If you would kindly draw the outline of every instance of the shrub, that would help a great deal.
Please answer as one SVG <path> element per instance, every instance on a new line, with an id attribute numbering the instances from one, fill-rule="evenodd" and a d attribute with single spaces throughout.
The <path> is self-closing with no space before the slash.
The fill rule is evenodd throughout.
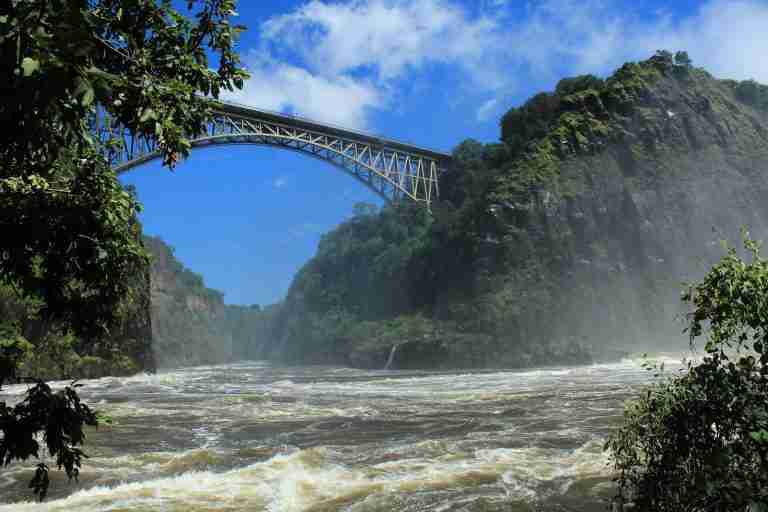
<path id="1" fill-rule="evenodd" d="M 701 282 L 684 293 L 682 298 L 692 306 L 687 329 L 692 346 L 699 337 L 706 336 L 703 360 L 697 365 L 690 363 L 681 374 L 666 378 L 648 388 L 638 400 L 627 407 L 623 424 L 607 442 L 617 474 L 619 503 L 634 502 L 636 509 L 646 511 L 768 511 L 768 261 L 760 256 L 758 243 L 745 238 L 745 246 L 752 260 L 744 262 L 732 247 L 722 260 L 711 269 Z"/>

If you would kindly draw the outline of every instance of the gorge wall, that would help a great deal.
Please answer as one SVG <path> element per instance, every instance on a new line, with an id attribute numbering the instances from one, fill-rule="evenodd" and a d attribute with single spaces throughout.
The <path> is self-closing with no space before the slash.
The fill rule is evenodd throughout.
<path id="1" fill-rule="evenodd" d="M 224 304 L 222 293 L 206 287 L 201 276 L 188 269 L 176 259 L 172 248 L 157 237 L 145 236 L 144 243 L 151 255 L 151 296 L 152 338 L 153 351 L 158 367 L 163 368 L 226 363 L 234 360 L 256 358 L 268 332 L 269 309 L 262 311 L 259 306 L 232 306 Z"/>
<path id="2" fill-rule="evenodd" d="M 46 313 L 45 304 L 39 297 L 21 292 L 21 288 L 10 283 L 0 284 L 0 348 L 15 361 L 15 377 L 21 380 L 56 380 L 80 378 L 95 378 L 107 375 L 129 375 L 142 370 L 152 371 L 156 367 L 152 343 L 150 280 L 150 268 L 146 267 L 132 277 L 128 293 L 117 313 L 101 334 L 87 341 L 76 337 L 57 320 Z M 133 226 L 136 238 L 141 236 L 141 225 L 137 221 Z"/>

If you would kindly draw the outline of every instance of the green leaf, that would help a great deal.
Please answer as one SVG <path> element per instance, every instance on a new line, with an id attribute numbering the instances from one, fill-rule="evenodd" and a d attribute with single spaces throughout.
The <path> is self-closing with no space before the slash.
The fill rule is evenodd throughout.
<path id="1" fill-rule="evenodd" d="M 143 123 L 146 122 L 151 119 L 156 119 L 156 115 L 153 109 L 149 108 L 145 108 L 140 117 L 139 121 Z"/>
<path id="2" fill-rule="evenodd" d="M 92 85 L 90 81 L 79 76 L 76 80 L 76 86 L 73 94 L 76 98 L 80 98 L 81 105 L 85 106 L 89 106 L 93 102 L 95 93 Z"/>
<path id="3" fill-rule="evenodd" d="M 25 57 L 22 61 L 21 66 L 23 72 L 23 76 L 27 77 L 31 75 L 36 71 L 39 70 L 40 65 L 38 61 L 29 57 Z"/>
<path id="4" fill-rule="evenodd" d="M 86 107 L 91 105 L 93 103 L 95 95 L 94 89 L 90 85 L 86 90 L 81 99 L 81 105 Z"/>

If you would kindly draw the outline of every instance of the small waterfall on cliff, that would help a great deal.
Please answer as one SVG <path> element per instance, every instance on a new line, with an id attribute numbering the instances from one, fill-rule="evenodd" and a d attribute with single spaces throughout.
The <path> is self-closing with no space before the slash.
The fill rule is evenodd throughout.
<path id="1" fill-rule="evenodd" d="M 398 347 L 397 343 L 396 345 L 393 345 L 391 350 L 387 361 L 384 367 L 384 370 L 388 370 L 390 367 L 394 359 L 395 354 Z"/>

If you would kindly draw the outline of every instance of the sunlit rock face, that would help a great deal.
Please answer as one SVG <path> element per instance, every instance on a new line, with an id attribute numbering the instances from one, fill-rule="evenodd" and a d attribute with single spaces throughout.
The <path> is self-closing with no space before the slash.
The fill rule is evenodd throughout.
<path id="1" fill-rule="evenodd" d="M 443 214 L 435 204 L 435 219 L 449 231 L 473 230 L 462 263 L 441 271 L 454 256 L 434 232 L 410 232 L 398 238 L 370 223 L 365 231 L 348 223 L 327 236 L 318 254 L 296 277 L 266 354 L 296 362 L 334 362 L 369 368 L 384 368 L 394 343 L 402 344 L 390 366 L 397 368 L 519 366 L 582 362 L 650 349 L 685 347 L 680 292 L 684 282 L 695 280 L 723 254 L 722 239 L 738 247 L 742 227 L 758 239 L 768 239 L 768 87 L 716 79 L 703 70 L 678 65 L 660 58 L 625 66 L 603 84 L 539 102 L 544 110 L 545 130 L 514 148 L 517 117 L 508 115 L 502 121 L 503 144 L 475 149 L 487 163 L 478 166 L 490 182 L 474 211 Z M 377 264 L 376 253 L 364 253 L 371 246 L 381 247 L 378 254 L 389 263 L 388 273 L 352 281 L 346 275 Z M 451 189 L 446 179 L 442 197 L 451 197 L 457 208 L 465 193 Z M 366 320 L 367 333 L 340 326 Z M 385 299 L 394 304 L 388 313 L 380 306 Z M 464 225 L 446 218 L 464 215 Z M 539 112 L 534 109 L 527 122 L 535 122 Z M 459 167 L 453 173 L 470 172 Z M 379 223 L 390 222 L 383 214 Z"/>
<path id="2" fill-rule="evenodd" d="M 193 365 L 225 363 L 232 359 L 232 337 L 226 325 L 225 307 L 221 293 L 205 287 L 201 277 L 188 270 L 174 257 L 172 249 L 157 237 L 145 237 L 145 243 L 152 256 L 151 271 L 151 308 L 153 348 L 157 364 L 161 368 Z"/>
<path id="3" fill-rule="evenodd" d="M 739 246 L 740 228 L 747 228 L 757 239 L 765 239 L 768 234 L 768 114 L 739 100 L 731 83 L 720 81 L 697 69 L 681 76 L 667 72 L 640 88 L 621 112 L 604 112 L 605 121 L 618 136 L 604 143 L 563 157 L 559 164 L 561 190 L 542 189 L 532 192 L 525 228 L 531 243 L 540 248 L 538 254 L 563 254 L 565 259 L 551 278 L 560 291 L 543 332 L 552 339 L 575 335 L 603 344 L 615 343 L 628 347 L 678 343 L 681 323 L 675 318 L 683 312 L 679 298 L 682 283 L 698 278 L 708 266 L 723 254 L 721 239 Z M 503 204 L 499 214 L 514 224 L 515 210 Z"/>
<path id="4" fill-rule="evenodd" d="M 170 368 L 209 364 L 220 364 L 237 360 L 258 358 L 270 334 L 270 321 L 276 307 L 225 305 L 221 292 L 206 287 L 201 277 L 188 269 L 175 258 L 172 248 L 158 237 L 145 237 L 145 244 L 152 257 L 151 268 L 151 298 L 147 310 L 151 316 L 151 335 L 153 352 L 158 368 Z"/>

